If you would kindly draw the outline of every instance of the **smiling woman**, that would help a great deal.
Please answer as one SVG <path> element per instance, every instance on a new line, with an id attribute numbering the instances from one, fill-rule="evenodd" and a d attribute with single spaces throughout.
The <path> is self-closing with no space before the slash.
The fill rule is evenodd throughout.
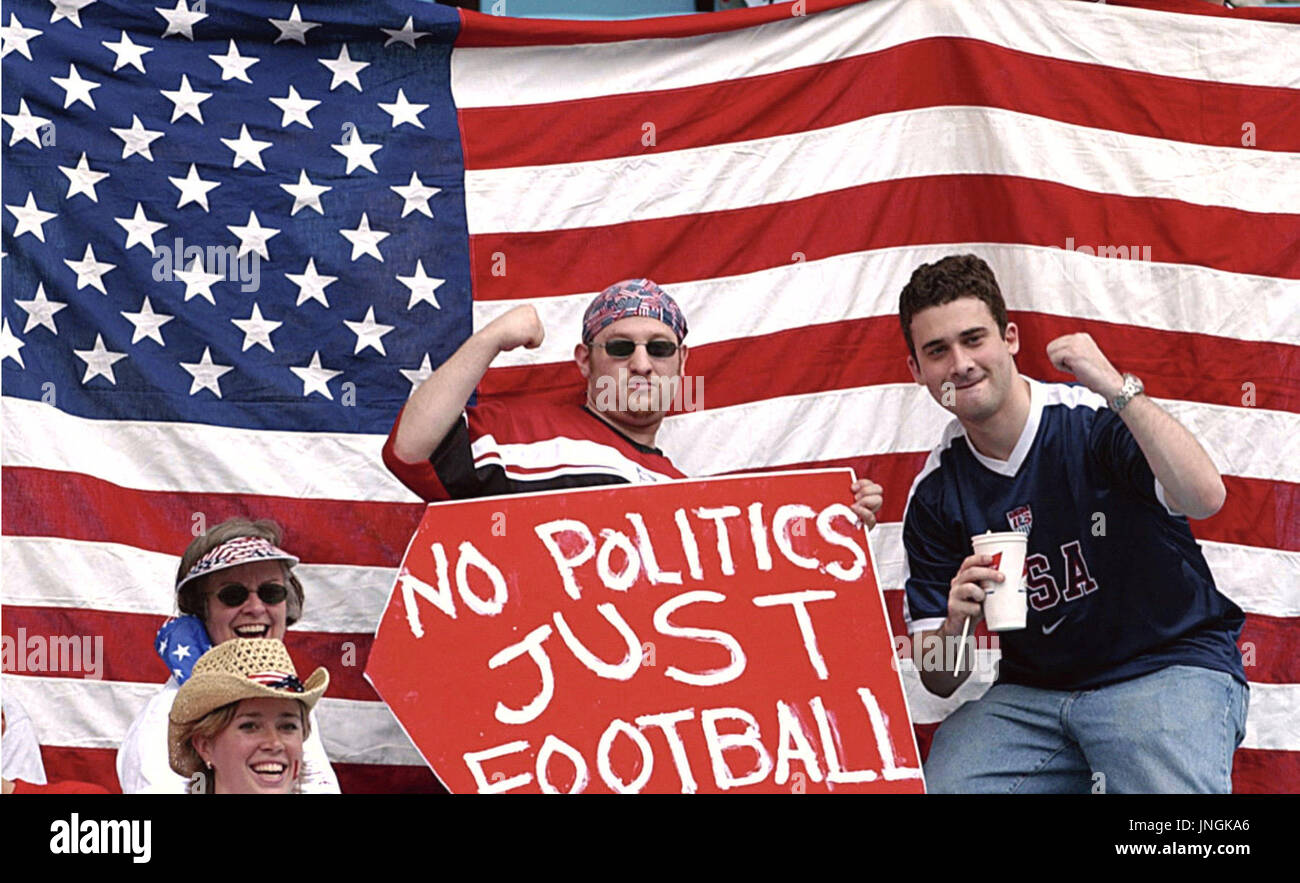
<path id="1" fill-rule="evenodd" d="M 310 730 L 310 712 L 329 684 L 328 671 L 318 667 L 305 683 L 300 681 L 288 652 L 279 640 L 234 638 L 208 651 L 196 662 L 193 674 L 178 692 L 171 707 L 168 730 L 169 760 L 173 771 L 189 779 L 191 793 L 292 793 L 298 791 L 304 744 Z"/>
<path id="2" fill-rule="evenodd" d="M 182 615 L 163 625 L 154 647 L 172 674 L 160 692 L 151 699 L 127 731 L 117 756 L 117 772 L 124 793 L 183 793 L 190 783 L 173 772 L 166 735 L 169 711 L 199 658 L 210 648 L 243 639 L 283 639 L 287 628 L 300 620 L 304 603 L 304 590 L 292 569 L 299 559 L 281 548 L 282 531 L 274 521 L 232 518 L 195 537 L 181 557 L 176 576 L 176 606 Z M 298 738 L 301 790 L 310 793 L 339 793 L 339 788 L 319 734 L 309 716 L 301 722 Z"/>
<path id="3" fill-rule="evenodd" d="M 286 628 L 301 617 L 304 598 L 303 588 L 290 569 L 299 559 L 279 548 L 281 533 L 278 525 L 268 520 L 250 521 L 238 517 L 222 523 L 195 539 L 186 550 L 178 566 L 176 590 L 178 610 L 203 620 L 213 645 L 234 637 L 267 637 L 282 639 Z"/>

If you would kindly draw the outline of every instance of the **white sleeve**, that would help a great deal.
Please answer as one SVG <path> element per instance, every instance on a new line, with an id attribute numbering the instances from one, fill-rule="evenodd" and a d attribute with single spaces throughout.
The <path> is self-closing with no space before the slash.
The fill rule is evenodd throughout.
<path id="1" fill-rule="evenodd" d="M 40 752 L 40 748 L 33 724 L 24 708 L 11 693 L 1 703 L 5 714 L 6 726 L 0 745 L 0 772 L 4 779 L 12 781 L 19 780 L 35 785 L 44 785 L 48 784 Z"/>
<path id="2" fill-rule="evenodd" d="M 124 794 L 147 793 L 181 794 L 187 792 L 188 781 L 170 768 L 167 733 L 170 708 L 179 688 L 174 679 L 170 679 L 159 692 L 153 696 L 129 727 L 117 754 L 116 767 L 120 785 Z"/>
<path id="3" fill-rule="evenodd" d="M 324 748 L 318 719 L 314 710 L 310 713 L 311 733 L 303 746 L 303 757 L 300 788 L 301 793 L 310 794 L 337 794 L 341 793 L 337 779 Z"/>

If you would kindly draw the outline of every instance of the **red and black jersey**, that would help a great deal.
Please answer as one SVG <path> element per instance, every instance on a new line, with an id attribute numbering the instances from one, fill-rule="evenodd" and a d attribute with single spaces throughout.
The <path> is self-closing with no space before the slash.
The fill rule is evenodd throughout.
<path id="1" fill-rule="evenodd" d="M 583 406 L 518 400 L 484 402 L 468 409 L 426 462 L 407 464 L 396 457 L 393 448 L 400 412 L 383 450 L 383 461 L 394 475 L 427 502 L 615 484 L 660 482 L 685 477 L 660 450 L 636 443 Z"/>

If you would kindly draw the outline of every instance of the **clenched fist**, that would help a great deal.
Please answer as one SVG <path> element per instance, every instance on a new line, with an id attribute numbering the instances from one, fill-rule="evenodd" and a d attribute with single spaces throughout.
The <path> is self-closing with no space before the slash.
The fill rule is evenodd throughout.
<path id="1" fill-rule="evenodd" d="M 869 530 L 876 525 L 876 514 L 883 504 L 883 488 L 869 479 L 861 479 L 853 483 L 851 489 L 855 496 L 854 503 L 851 507 Z"/>
<path id="2" fill-rule="evenodd" d="M 543 341 L 545 332 L 539 317 L 533 305 L 522 305 L 512 309 L 495 319 L 482 329 L 482 333 L 490 336 L 500 353 L 522 346 L 532 349 L 538 347 Z"/>
<path id="3" fill-rule="evenodd" d="M 1086 388 L 1104 397 L 1108 402 L 1118 395 L 1123 385 L 1123 377 L 1102 352 L 1089 333 L 1076 333 L 1057 338 L 1047 345 L 1046 353 L 1053 366 L 1060 370 L 1074 375 Z"/>

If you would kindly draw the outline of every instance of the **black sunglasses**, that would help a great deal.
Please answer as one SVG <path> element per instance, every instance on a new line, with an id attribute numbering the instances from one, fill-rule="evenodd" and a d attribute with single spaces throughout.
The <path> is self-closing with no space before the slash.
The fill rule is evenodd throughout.
<path id="1" fill-rule="evenodd" d="M 653 358 L 667 358 L 672 356 L 678 351 L 678 343 L 669 340 L 655 339 L 643 343 L 639 343 L 628 339 L 613 339 L 601 344 L 594 345 L 604 348 L 609 356 L 616 358 L 628 358 L 634 353 L 637 346 L 644 346 L 648 355 Z"/>
<path id="2" fill-rule="evenodd" d="M 249 597 L 250 592 L 246 586 L 232 583 L 222 587 L 215 595 L 225 606 L 233 608 L 243 605 Z M 271 606 L 284 602 L 287 597 L 288 589 L 283 585 L 276 583 L 266 583 L 257 588 L 257 594 L 264 604 Z"/>

